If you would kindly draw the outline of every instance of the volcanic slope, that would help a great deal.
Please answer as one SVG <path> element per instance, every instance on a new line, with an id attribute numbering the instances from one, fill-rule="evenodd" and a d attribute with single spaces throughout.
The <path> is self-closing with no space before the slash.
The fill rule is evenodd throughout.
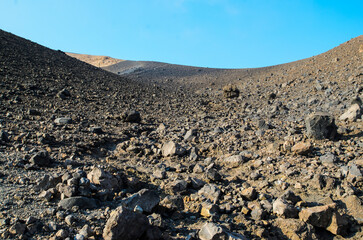
<path id="1" fill-rule="evenodd" d="M 220 236 L 232 239 L 362 239 L 362 227 L 363 163 L 362 118 L 359 111 L 348 121 L 339 119 L 341 115 L 353 106 L 361 108 L 363 68 L 358 48 L 362 42 L 362 35 L 324 54 L 304 60 L 267 68 L 234 70 L 208 69 L 152 63 L 146 71 L 131 71 L 120 76 L 79 61 L 59 51 L 54 51 L 0 30 L 0 184 L 0 239 L 63 239 L 70 238 L 121 239 L 214 239 Z M 318 140 L 310 137 L 305 117 L 316 111 L 328 112 L 335 121 L 338 133 L 334 136 L 335 125 L 328 125 L 332 138 Z M 239 96 L 234 87 L 222 89 L 226 84 L 234 84 L 239 90 Z M 131 69 L 136 63 L 129 63 Z"/>

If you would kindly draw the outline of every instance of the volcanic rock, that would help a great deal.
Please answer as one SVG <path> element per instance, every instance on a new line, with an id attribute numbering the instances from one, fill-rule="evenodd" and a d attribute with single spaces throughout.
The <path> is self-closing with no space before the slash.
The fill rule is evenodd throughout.
<path id="1" fill-rule="evenodd" d="M 337 131 L 337 126 L 335 125 L 335 121 L 333 117 L 330 115 L 326 113 L 320 112 L 316 112 L 318 113 L 313 113 L 307 116 L 305 120 L 306 126 L 307 136 L 313 138 L 320 140 L 321 139 L 331 139 L 336 137 Z"/>
<path id="2" fill-rule="evenodd" d="M 119 240 L 117 239 L 132 240 L 139 239 L 144 233 L 147 229 L 149 225 L 148 219 L 145 215 L 138 213 L 132 211 L 127 208 L 123 207 L 119 207 L 112 211 L 103 231 L 103 238 L 106 240 Z"/>

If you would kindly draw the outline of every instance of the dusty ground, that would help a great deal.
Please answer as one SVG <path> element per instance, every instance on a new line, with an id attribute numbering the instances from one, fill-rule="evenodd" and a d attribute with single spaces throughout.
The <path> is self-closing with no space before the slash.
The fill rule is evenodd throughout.
<path id="1" fill-rule="evenodd" d="M 127 229 L 140 229 L 140 239 L 208 239 L 203 234 L 206 221 L 219 226 L 224 237 L 235 234 L 235 239 L 362 239 L 362 209 L 363 125 L 361 116 L 345 121 L 339 119 L 344 112 L 362 98 L 363 64 L 359 49 L 363 40 L 362 35 L 318 56 L 291 63 L 266 68 L 233 70 L 200 68 L 159 63 L 125 61 L 106 68 L 114 74 L 71 58 L 64 53 L 51 50 L 0 30 L 0 135 L 0 233 L 2 239 L 98 239 L 107 238 L 106 222 L 112 222 L 112 211 L 122 204 L 138 213 L 138 221 L 147 216 L 149 223 L 147 230 L 136 224 L 127 225 Z M 317 111 L 328 112 L 334 119 L 339 131 L 335 138 L 318 140 L 309 136 L 305 120 L 308 115 Z M 315 206 L 324 206 L 335 203 L 319 213 L 323 220 L 316 222 L 306 218 L 307 211 L 316 212 Z M 239 90 L 239 97 L 226 98 L 222 88 L 233 83 Z M 141 200 L 134 206 L 129 198 L 142 189 L 152 190 L 154 197 L 138 195 Z M 81 196 L 83 203 L 63 203 Z M 139 111 L 140 118 L 129 111 Z M 310 144 L 304 152 L 298 150 Z"/>

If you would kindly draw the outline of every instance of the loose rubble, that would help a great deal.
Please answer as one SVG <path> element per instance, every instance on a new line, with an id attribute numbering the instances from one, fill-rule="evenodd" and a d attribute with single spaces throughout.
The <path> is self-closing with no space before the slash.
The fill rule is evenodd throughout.
<path id="1" fill-rule="evenodd" d="M 0 239 L 7 239 L 203 239 L 362 239 L 363 161 L 363 131 L 361 103 L 362 94 L 363 68 L 358 49 L 363 40 L 361 36 L 323 54 L 299 61 L 261 69 L 209 69 L 172 65 L 146 71 L 136 71 L 123 77 L 92 66 L 0 30 Z"/>

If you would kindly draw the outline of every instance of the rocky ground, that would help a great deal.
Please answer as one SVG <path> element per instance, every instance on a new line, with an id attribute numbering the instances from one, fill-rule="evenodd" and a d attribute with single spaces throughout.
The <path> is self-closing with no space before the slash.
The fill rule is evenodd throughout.
<path id="1" fill-rule="evenodd" d="M 119 76 L 79 61 L 59 51 L 54 51 L 0 30 L 0 239 L 261 239 L 362 239 L 363 209 L 363 140 L 362 107 L 363 57 L 359 50 L 363 40 L 362 35 L 324 54 L 296 62 L 261 69 L 208 69 L 169 65 L 145 71 L 135 71 Z"/>

